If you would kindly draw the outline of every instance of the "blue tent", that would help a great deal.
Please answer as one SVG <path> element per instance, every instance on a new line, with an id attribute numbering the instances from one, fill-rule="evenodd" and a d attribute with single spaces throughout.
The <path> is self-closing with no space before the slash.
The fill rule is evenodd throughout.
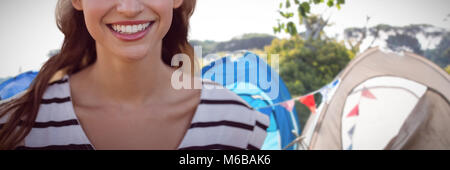
<path id="1" fill-rule="evenodd" d="M 242 56 L 233 61 L 233 58 L 227 57 L 217 60 L 202 68 L 202 78 L 211 80 L 223 85 L 228 89 L 236 93 L 254 108 L 270 117 L 270 125 L 267 130 L 268 134 L 263 146 L 262 149 L 273 150 L 279 150 L 285 147 L 296 138 L 293 132 L 300 134 L 299 123 L 295 107 L 292 112 L 290 112 L 280 105 L 271 106 L 271 105 L 289 100 L 291 97 L 287 88 L 279 75 L 263 60 L 253 53 L 247 52 Z M 278 84 L 278 90 L 276 96 L 273 95 L 274 89 L 273 87 L 267 88 L 267 85 L 261 84 L 260 73 L 267 73 L 267 81 L 273 81 Z M 289 149 L 293 149 L 292 145 Z"/>
<path id="2" fill-rule="evenodd" d="M 30 71 L 29 72 L 23 73 L 13 78 L 7 80 L 0 84 L 0 100 L 4 100 L 12 97 L 22 92 L 27 89 L 36 76 L 37 76 L 38 72 L 34 72 Z"/>

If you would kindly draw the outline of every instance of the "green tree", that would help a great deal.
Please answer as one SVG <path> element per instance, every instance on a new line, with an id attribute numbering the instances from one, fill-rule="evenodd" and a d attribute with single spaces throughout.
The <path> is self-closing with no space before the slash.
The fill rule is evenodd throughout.
<path id="1" fill-rule="evenodd" d="M 437 64 L 441 67 L 443 68 L 448 66 L 449 64 L 450 66 L 450 33 L 446 33 L 445 36 L 443 36 L 439 44 L 435 48 L 431 50 L 427 50 L 425 53 L 425 56 L 429 59 Z"/>
<path id="2" fill-rule="evenodd" d="M 275 39 L 270 46 L 265 47 L 266 54 L 279 54 L 279 73 L 290 92 L 293 96 L 303 95 L 318 89 L 331 82 L 337 75 L 348 63 L 354 55 L 352 51 L 347 49 L 344 44 L 333 39 L 320 40 L 305 40 L 298 35 L 292 37 L 289 39 Z M 297 109 L 302 124 L 303 126 L 309 115 L 309 112 L 305 106 L 298 106 Z M 319 97 L 317 101 L 321 101 Z"/>
<path id="3" fill-rule="evenodd" d="M 414 52 L 419 54 L 423 54 L 422 49 L 428 49 L 431 44 L 434 40 L 443 37 L 447 31 L 445 29 L 439 28 L 432 25 L 424 24 L 413 24 L 405 26 L 393 26 L 385 24 L 381 24 L 368 28 L 367 25 L 371 17 L 367 17 L 367 21 L 366 26 L 362 27 L 354 27 L 348 28 L 344 30 L 344 35 L 346 43 L 350 46 L 355 53 L 361 51 L 360 46 L 364 41 L 369 40 L 371 41 L 368 47 L 370 48 L 374 45 L 375 41 L 386 41 L 388 47 L 395 51 L 400 49 L 406 47 Z M 423 39 L 422 44 L 417 40 L 419 37 Z M 391 40 L 384 39 L 382 38 L 387 36 Z"/>
<path id="4" fill-rule="evenodd" d="M 311 36 L 305 39 L 311 38 L 320 33 L 323 28 L 328 24 L 328 20 L 324 20 L 321 16 L 317 18 L 316 22 L 311 22 L 311 20 L 305 20 L 304 19 L 309 17 L 311 10 L 311 6 L 321 4 L 326 3 L 328 7 L 335 7 L 339 9 L 341 8 L 341 5 L 345 4 L 345 0 L 280 0 L 279 9 L 279 13 L 283 20 L 278 20 L 278 24 L 273 29 L 275 33 L 279 33 L 284 32 L 289 34 L 292 36 L 296 35 L 299 33 L 296 25 L 303 25 L 305 21 L 306 21 L 305 25 L 307 30 L 305 34 Z M 297 15 L 299 19 L 299 22 L 289 21 Z"/>
<path id="5" fill-rule="evenodd" d="M 316 90 L 330 82 L 348 63 L 355 54 L 349 50 L 343 44 L 332 39 L 322 40 L 306 41 L 299 36 L 295 36 L 289 39 L 275 39 L 270 46 L 267 46 L 265 50 L 269 54 L 279 54 L 280 58 L 280 75 L 286 83 L 292 95 L 299 95 Z"/>
<path id="6" fill-rule="evenodd" d="M 271 54 L 280 54 L 280 75 L 284 81 L 292 96 L 302 95 L 322 87 L 331 81 L 347 64 L 354 55 L 354 53 L 346 48 L 344 44 L 338 42 L 334 39 L 330 39 L 325 36 L 324 28 L 329 25 L 329 19 L 324 19 L 321 15 L 311 14 L 311 6 L 326 3 L 328 7 L 335 7 L 339 9 L 345 2 L 345 0 L 281 0 L 279 12 L 283 19 L 278 21 L 278 25 L 273 28 L 275 33 L 279 33 L 284 32 L 290 34 L 292 38 L 283 40 L 277 39 L 273 40 L 271 45 L 265 48 L 266 53 Z M 298 103 L 296 107 L 299 117 L 301 125 L 304 126 L 310 114 L 308 108 Z M 298 33 L 297 26 L 305 26 L 305 32 Z M 300 21 L 292 21 L 296 14 Z M 320 101 L 320 95 L 317 95 L 315 100 Z"/>
<path id="7" fill-rule="evenodd" d="M 417 39 L 418 38 L 405 34 L 400 34 L 396 35 L 390 35 L 386 41 L 388 48 L 398 52 L 406 50 L 410 50 L 415 53 L 421 55 L 423 54 L 423 52 L 421 48 L 421 45 Z"/>
<path id="8" fill-rule="evenodd" d="M 306 30 L 304 33 L 300 33 L 300 34 L 303 38 L 307 40 L 311 39 L 313 40 L 322 39 L 326 38 L 326 33 L 325 35 L 324 29 L 326 26 L 330 26 L 332 24 L 329 24 L 329 19 L 325 20 L 321 15 L 311 15 L 305 19 L 304 22 L 304 23 Z"/>

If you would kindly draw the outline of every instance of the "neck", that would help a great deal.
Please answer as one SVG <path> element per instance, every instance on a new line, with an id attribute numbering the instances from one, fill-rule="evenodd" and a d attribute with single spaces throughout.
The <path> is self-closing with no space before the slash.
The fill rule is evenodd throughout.
<path id="1" fill-rule="evenodd" d="M 161 48 L 156 48 L 160 50 L 154 50 L 146 56 L 140 59 L 128 59 L 121 56 L 115 56 L 107 52 L 102 48 L 98 48 L 97 53 L 98 57 L 96 63 L 92 66 L 91 71 L 93 85 L 95 89 L 98 89 L 98 93 L 106 99 L 112 102 L 128 103 L 138 105 L 146 103 L 150 101 L 157 101 L 168 94 L 172 88 L 171 83 L 171 77 L 173 69 L 163 63 L 161 59 Z"/>

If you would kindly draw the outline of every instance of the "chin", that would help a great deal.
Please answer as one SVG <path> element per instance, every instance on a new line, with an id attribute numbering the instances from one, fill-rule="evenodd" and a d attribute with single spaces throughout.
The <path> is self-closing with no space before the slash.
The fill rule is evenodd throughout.
<path id="1" fill-rule="evenodd" d="M 118 52 L 119 56 L 127 61 L 138 61 L 142 60 L 147 57 L 148 53 L 148 49 L 137 49 L 133 48 L 135 49 L 129 49 Z"/>
<path id="2" fill-rule="evenodd" d="M 131 62 L 140 61 L 144 59 L 146 57 L 144 56 L 124 56 L 124 58 L 123 56 L 124 60 Z"/>
<path id="3" fill-rule="evenodd" d="M 144 60 L 143 59 L 147 56 L 143 54 L 142 55 L 138 54 L 131 54 L 130 53 L 126 54 L 120 55 L 122 59 L 126 60 L 124 61 L 132 62 Z"/>

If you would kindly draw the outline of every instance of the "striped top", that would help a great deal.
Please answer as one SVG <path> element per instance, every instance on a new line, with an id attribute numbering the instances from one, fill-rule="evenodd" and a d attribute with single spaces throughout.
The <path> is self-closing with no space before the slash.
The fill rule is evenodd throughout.
<path id="1" fill-rule="evenodd" d="M 266 130 L 269 124 L 269 120 L 267 116 L 254 110 L 244 101 L 234 93 L 211 81 L 206 81 L 202 82 L 201 99 L 200 103 L 192 119 L 191 124 L 178 148 L 180 150 L 246 150 L 244 149 L 256 150 L 261 148 L 266 136 Z M 71 99 L 69 80 L 67 74 L 64 78 L 51 84 L 44 93 L 37 117 L 36 122 L 31 131 L 25 138 L 24 142 L 16 149 L 21 150 L 36 149 L 40 150 L 44 149 L 55 150 L 93 150 L 95 149 L 84 132 L 75 113 Z M 7 116 L 0 121 L 3 125 Z"/>

